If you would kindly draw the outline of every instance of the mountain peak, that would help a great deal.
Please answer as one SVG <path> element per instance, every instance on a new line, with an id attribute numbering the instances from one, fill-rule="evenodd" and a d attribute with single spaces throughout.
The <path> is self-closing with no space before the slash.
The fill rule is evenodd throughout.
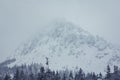
<path id="1" fill-rule="evenodd" d="M 109 64 L 112 65 L 118 65 L 120 62 L 118 58 L 117 60 L 118 56 L 115 60 L 115 56 L 118 55 L 119 51 L 109 47 L 109 45 L 106 40 L 102 39 L 104 38 L 94 36 L 88 32 L 70 22 L 63 21 L 55 22 L 50 25 L 47 25 L 50 27 L 49 31 L 48 31 L 41 37 L 34 38 L 30 40 L 18 48 L 15 53 L 16 55 L 10 58 L 14 58 L 16 61 L 8 65 L 12 67 L 12 66 L 26 64 L 37 63 L 45 65 L 46 61 L 46 57 L 49 58 L 49 66 L 50 68 L 55 70 L 59 70 L 67 68 L 74 70 L 76 67 L 80 67 L 84 70 L 90 72 L 104 72 L 105 67 Z M 100 66 L 102 67 L 99 67 Z"/>
<path id="2" fill-rule="evenodd" d="M 63 31 L 64 32 L 76 32 L 74 31 L 79 32 L 85 31 L 83 29 L 76 25 L 71 22 L 65 21 L 56 21 L 54 22 L 50 25 L 50 26 L 53 32 L 55 31 L 58 32 L 56 31 L 61 32 Z"/>

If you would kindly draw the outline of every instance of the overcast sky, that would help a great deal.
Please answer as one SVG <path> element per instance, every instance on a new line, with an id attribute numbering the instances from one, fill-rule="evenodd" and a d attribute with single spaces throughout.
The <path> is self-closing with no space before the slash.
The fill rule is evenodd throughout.
<path id="1" fill-rule="evenodd" d="M 5 56 L 13 52 L 19 44 L 27 39 L 36 32 L 41 30 L 43 26 L 42 25 L 46 24 L 50 21 L 56 19 L 65 19 L 74 23 L 80 26 L 84 29 L 88 31 L 94 35 L 98 35 L 101 36 L 110 42 L 114 43 L 112 44 L 120 45 L 120 0 L 0 0 L 0 56 L 1 60 Z"/>

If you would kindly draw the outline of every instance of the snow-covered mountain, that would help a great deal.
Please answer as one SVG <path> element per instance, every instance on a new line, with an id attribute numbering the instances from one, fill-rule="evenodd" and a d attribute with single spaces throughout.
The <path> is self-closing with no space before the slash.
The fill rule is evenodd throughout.
<path id="1" fill-rule="evenodd" d="M 108 64 L 112 66 L 113 65 L 120 65 L 120 50 L 112 46 L 112 45 L 102 38 L 98 36 L 94 36 L 88 32 L 70 22 L 58 21 L 59 22 L 55 22 L 48 26 L 52 27 L 43 34 L 40 34 L 32 39 L 26 42 L 20 46 L 16 49 L 14 54 L 10 56 L 10 59 L 14 59 L 14 61 L 6 66 L 12 67 L 16 65 L 29 64 L 27 65 L 34 63 L 39 63 L 45 66 L 46 66 L 46 58 L 48 58 L 49 64 L 49 68 L 53 70 L 69 69 L 74 70 L 81 68 L 85 71 L 90 72 L 104 72 L 104 70 Z"/>

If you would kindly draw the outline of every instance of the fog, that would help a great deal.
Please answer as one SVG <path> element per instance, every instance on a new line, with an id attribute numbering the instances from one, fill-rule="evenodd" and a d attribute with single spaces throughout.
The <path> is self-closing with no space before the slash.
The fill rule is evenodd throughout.
<path id="1" fill-rule="evenodd" d="M 1 59 L 0 60 L 6 56 L 12 53 L 17 47 L 19 45 L 37 32 L 39 31 L 42 32 L 42 28 L 48 28 L 43 26 L 47 24 L 50 22 L 50 21 L 59 19 L 64 20 L 70 21 L 88 31 L 94 35 L 98 35 L 104 38 L 108 41 L 111 42 L 116 45 L 120 45 L 120 36 L 119 38 L 120 30 L 120 1 L 118 0 L 0 0 L 0 57 Z"/>

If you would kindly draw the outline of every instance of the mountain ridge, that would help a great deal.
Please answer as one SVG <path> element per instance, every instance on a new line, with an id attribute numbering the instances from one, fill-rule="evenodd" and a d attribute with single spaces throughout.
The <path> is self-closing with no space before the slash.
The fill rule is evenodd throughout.
<path id="1" fill-rule="evenodd" d="M 50 25 L 48 26 L 52 27 L 49 31 L 45 32 L 45 34 L 40 35 L 24 43 L 23 45 L 16 49 L 15 54 L 10 57 L 11 58 L 17 60 L 14 62 L 9 64 L 8 66 L 11 67 L 18 65 L 18 66 L 24 64 L 38 63 L 43 65 L 46 66 L 46 56 L 49 60 L 49 67 L 54 70 L 59 70 L 68 68 L 74 70 L 79 68 L 77 67 L 81 67 L 84 70 L 90 72 L 104 72 L 104 70 L 106 67 L 106 65 L 112 65 L 110 66 L 117 65 L 120 63 L 120 58 L 119 53 L 120 51 L 115 48 L 105 40 L 102 38 L 98 36 L 94 36 L 88 32 L 70 22 L 64 22 L 66 21 L 58 22 L 60 21 L 53 23 Z"/>

